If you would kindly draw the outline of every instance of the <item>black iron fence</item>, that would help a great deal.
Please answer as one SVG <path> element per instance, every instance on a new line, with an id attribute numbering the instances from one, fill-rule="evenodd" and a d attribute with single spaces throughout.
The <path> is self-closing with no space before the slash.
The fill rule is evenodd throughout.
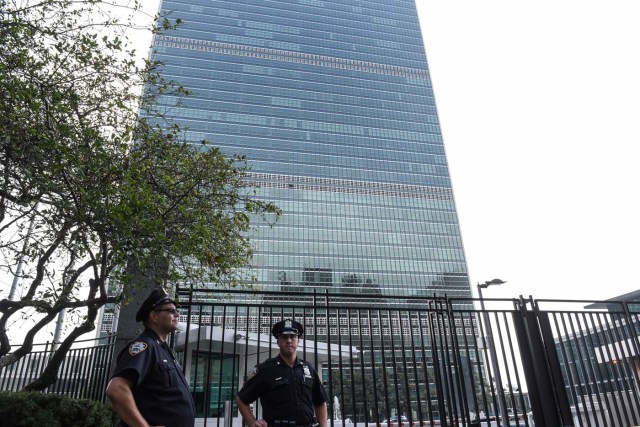
<path id="1" fill-rule="evenodd" d="M 115 340 L 115 334 L 96 339 L 80 340 L 75 343 L 80 347 L 69 350 L 58 372 L 58 380 L 46 389 L 44 393 L 53 393 L 62 394 L 77 398 L 105 401 L 105 390 L 109 376 L 109 372 Z M 17 391 L 33 381 L 41 374 L 54 352 L 53 343 L 35 344 L 33 351 L 15 363 L 0 369 L 0 390 L 7 391 Z"/>
<path id="2" fill-rule="evenodd" d="M 180 288 L 177 293 L 181 302 L 184 331 L 175 336 L 174 345 L 181 355 L 197 404 L 198 416 L 210 425 L 220 422 L 227 402 L 238 426 L 237 410 L 233 406 L 237 391 L 255 365 L 277 354 L 278 350 L 270 331 L 272 324 L 283 318 L 293 318 L 305 325 L 305 334 L 299 345 L 299 355 L 317 367 L 329 395 L 329 413 L 334 425 L 355 425 L 468 426 L 478 425 L 519 426 L 631 426 L 640 424 L 638 341 L 638 321 L 631 305 L 622 302 L 588 306 L 589 301 L 559 301 L 524 299 L 484 299 L 486 310 L 477 310 L 474 299 L 423 297 L 387 297 L 379 295 L 279 292 L 274 293 L 227 290 L 195 291 Z M 259 417 L 260 407 L 253 408 Z"/>
<path id="3" fill-rule="evenodd" d="M 277 354 L 277 346 L 270 334 L 272 324 L 289 316 L 305 325 L 305 333 L 299 345 L 299 356 L 316 366 L 329 396 L 328 406 L 332 426 L 353 427 L 476 426 L 557 426 L 620 427 L 640 425 L 640 378 L 639 305 L 622 302 L 606 302 L 517 299 L 484 299 L 485 310 L 477 310 L 477 299 L 313 293 L 177 289 L 181 307 L 181 331 L 173 336 L 172 344 L 180 356 L 196 402 L 199 425 L 221 425 L 224 417 L 233 427 L 242 425 L 234 404 L 236 392 L 255 365 Z M 59 380 L 46 391 L 103 401 L 115 337 L 109 336 L 93 347 L 73 349 L 60 370 Z M 19 362 L 0 371 L 0 390 L 18 390 L 36 377 L 52 353 L 47 344 Z M 260 406 L 256 404 L 253 409 L 259 417 Z"/>

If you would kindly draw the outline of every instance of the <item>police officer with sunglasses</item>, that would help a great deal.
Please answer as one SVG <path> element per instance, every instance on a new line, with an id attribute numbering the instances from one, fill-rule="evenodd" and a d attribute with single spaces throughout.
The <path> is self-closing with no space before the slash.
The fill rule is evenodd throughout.
<path id="1" fill-rule="evenodd" d="M 143 323 L 145 330 L 133 341 L 128 344 L 118 356 L 116 369 L 105 391 L 121 421 L 119 426 L 138 427 L 158 426 L 177 427 L 194 427 L 195 405 L 186 380 L 173 351 L 166 343 L 169 334 L 177 330 L 179 314 L 175 303 L 162 288 L 155 288 L 143 303 L 136 315 L 136 321 Z"/>

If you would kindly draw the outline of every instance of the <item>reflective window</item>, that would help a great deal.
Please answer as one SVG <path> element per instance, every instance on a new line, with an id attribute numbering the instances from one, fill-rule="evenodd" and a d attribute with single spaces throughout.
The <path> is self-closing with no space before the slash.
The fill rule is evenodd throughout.
<path id="1" fill-rule="evenodd" d="M 404 295 L 428 295 L 471 296 L 466 266 L 446 158 L 414 0 L 307 0 L 301 1 L 265 0 L 164 0 L 162 8 L 185 22 L 177 31 L 154 39 L 154 58 L 165 63 L 164 75 L 181 83 L 194 94 L 178 107 L 171 96 L 161 97 L 161 105 L 187 129 L 187 136 L 195 142 L 206 139 L 221 147 L 226 153 L 247 155 L 252 168 L 249 177 L 257 186 L 259 197 L 276 202 L 284 212 L 275 228 L 262 223 L 250 237 L 255 245 L 254 273 L 263 290 L 331 289 L 346 292 Z"/>

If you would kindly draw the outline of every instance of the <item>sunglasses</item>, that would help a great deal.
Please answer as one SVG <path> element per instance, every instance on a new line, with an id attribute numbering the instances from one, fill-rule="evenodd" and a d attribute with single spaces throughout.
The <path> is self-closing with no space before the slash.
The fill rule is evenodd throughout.
<path id="1" fill-rule="evenodd" d="M 179 315 L 180 313 L 180 311 L 178 309 L 174 308 L 165 308 L 163 309 L 157 309 L 152 311 L 156 312 L 160 312 L 165 311 L 170 313 L 173 315 Z"/>

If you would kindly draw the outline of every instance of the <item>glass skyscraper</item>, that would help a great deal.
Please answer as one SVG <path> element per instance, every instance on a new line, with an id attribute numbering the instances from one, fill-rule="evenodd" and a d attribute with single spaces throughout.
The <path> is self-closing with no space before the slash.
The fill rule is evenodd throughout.
<path id="1" fill-rule="evenodd" d="M 155 38 L 153 58 L 164 62 L 163 76 L 178 81 L 194 93 L 175 108 L 172 97 L 161 98 L 168 114 L 188 129 L 188 138 L 196 142 L 206 138 L 229 154 L 246 155 L 252 168 L 249 177 L 258 187 L 258 196 L 276 202 L 284 214 L 273 228 L 264 223 L 250 236 L 256 249 L 253 263 L 257 289 L 294 291 L 320 289 L 340 293 L 362 293 L 395 296 L 428 295 L 471 296 L 462 242 L 431 82 L 414 0 L 163 0 L 161 9 L 184 21 L 178 30 Z"/>

